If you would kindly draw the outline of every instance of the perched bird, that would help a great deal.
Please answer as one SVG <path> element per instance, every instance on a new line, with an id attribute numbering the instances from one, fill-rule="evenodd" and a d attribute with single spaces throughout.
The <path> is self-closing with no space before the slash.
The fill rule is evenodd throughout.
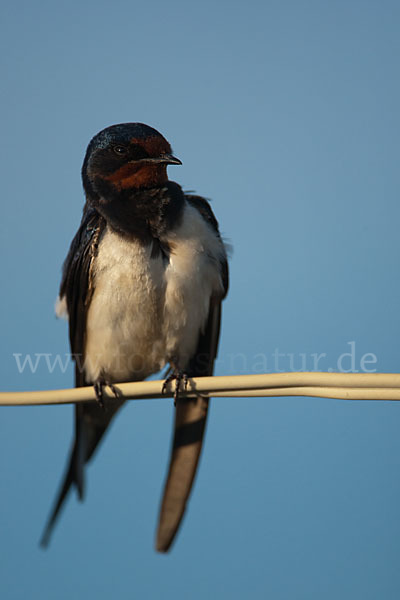
<path id="1" fill-rule="evenodd" d="M 75 405 L 75 436 L 66 473 L 41 541 L 42 546 L 47 546 L 54 525 L 71 486 L 75 486 L 80 500 L 84 495 L 84 470 L 114 416 L 124 401 L 115 383 L 142 380 L 169 364 L 169 380 L 175 379 L 175 424 L 168 472 L 160 512 L 156 548 L 163 553 L 168 550 L 179 527 L 191 489 L 202 445 L 209 400 L 199 395 L 193 400 L 179 397 L 179 383 L 190 377 L 211 375 L 217 351 L 222 301 L 228 290 L 228 270 L 226 253 L 217 222 L 208 202 L 200 196 L 184 193 L 179 185 L 167 179 L 167 165 L 181 165 L 181 161 L 173 156 L 170 145 L 158 131 L 142 123 L 127 123 L 110 126 L 99 133 L 89 143 L 82 167 L 83 185 L 86 197 L 82 220 L 64 264 L 57 313 L 68 315 L 71 352 L 75 361 L 75 383 L 77 387 L 93 384 L 97 401 Z M 104 397 L 103 388 L 108 385 L 114 393 L 113 397 Z"/>

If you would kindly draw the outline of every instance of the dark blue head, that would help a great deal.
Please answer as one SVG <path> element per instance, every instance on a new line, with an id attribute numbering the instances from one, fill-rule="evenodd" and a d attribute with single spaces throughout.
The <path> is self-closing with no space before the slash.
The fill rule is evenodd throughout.
<path id="1" fill-rule="evenodd" d="M 151 187 L 162 184 L 167 180 L 166 169 L 167 164 L 181 164 L 178 158 L 173 157 L 170 145 L 166 139 L 155 129 L 141 123 L 125 123 L 111 126 L 99 132 L 89 143 L 82 168 L 82 175 L 84 187 L 87 194 L 91 195 L 105 193 L 100 191 L 105 189 L 105 184 L 119 190 L 132 188 Z"/>
<path id="2" fill-rule="evenodd" d="M 144 141 L 150 138 L 157 138 L 164 141 L 165 144 L 169 147 L 168 143 L 162 135 L 158 131 L 151 127 L 141 123 L 125 123 L 121 124 L 113 125 L 102 130 L 91 139 L 88 148 L 88 153 L 96 149 L 103 149 L 114 143 L 122 143 L 129 144 L 132 139 L 136 140 L 137 142 Z"/>

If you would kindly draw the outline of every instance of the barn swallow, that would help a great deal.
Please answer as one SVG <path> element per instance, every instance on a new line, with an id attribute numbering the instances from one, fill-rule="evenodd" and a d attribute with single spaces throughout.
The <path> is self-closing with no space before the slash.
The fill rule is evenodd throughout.
<path id="1" fill-rule="evenodd" d="M 57 312 L 68 316 L 71 353 L 75 361 L 75 387 L 93 384 L 97 401 L 75 404 L 75 435 L 65 475 L 40 543 L 46 547 L 60 511 L 71 487 L 75 485 L 80 501 L 84 496 L 84 471 L 111 421 L 124 402 L 116 384 L 131 381 L 140 381 L 168 366 L 169 380 L 175 379 L 175 419 L 169 466 L 162 499 L 157 532 L 156 549 L 161 552 L 168 551 L 181 522 L 197 469 L 206 423 L 209 399 L 199 395 L 193 400 L 179 396 L 179 383 L 189 377 L 212 375 L 217 351 L 221 313 L 221 303 L 228 290 L 228 269 L 226 252 L 215 217 L 207 200 L 200 196 L 184 193 L 179 185 L 167 179 L 167 166 L 183 164 L 173 154 L 169 143 L 157 130 L 140 123 L 125 123 L 111 126 L 98 133 L 89 143 L 82 167 L 82 178 L 86 201 L 80 226 L 64 263 Z M 105 397 L 102 391 L 107 385 L 115 394 Z"/>

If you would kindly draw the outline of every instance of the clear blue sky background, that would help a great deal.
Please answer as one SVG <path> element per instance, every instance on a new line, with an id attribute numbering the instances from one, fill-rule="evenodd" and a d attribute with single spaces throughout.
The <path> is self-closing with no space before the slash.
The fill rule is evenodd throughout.
<path id="1" fill-rule="evenodd" d="M 13 353 L 68 353 L 67 326 L 54 318 L 53 305 L 58 289 L 61 265 L 79 221 L 83 199 L 79 171 L 88 140 L 100 129 L 116 122 L 141 121 L 160 129 L 184 164 L 170 169 L 171 179 L 212 199 L 223 233 L 234 246 L 231 268 L 232 286 L 225 307 L 217 374 L 297 369 L 313 369 L 312 353 L 324 354 L 319 370 L 337 369 L 339 356 L 353 349 L 354 362 L 345 355 L 338 367 L 361 370 L 361 356 L 371 352 L 377 359 L 366 367 L 383 372 L 400 371 L 399 109 L 400 10 L 398 1 L 366 1 L 164 2 L 30 2 L 17 0 L 1 8 L 1 257 L 2 261 L 1 328 L 1 387 L 4 391 L 71 387 L 73 369 L 48 371 L 43 361 L 35 373 L 19 373 Z M 0 593 L 2 600 L 114 598 L 189 599 L 398 599 L 400 595 L 400 406 L 395 403 L 354 402 L 301 398 L 277 399 L 222 399 L 213 401 L 200 471 L 182 530 L 170 555 L 160 556 L 153 551 L 154 530 L 171 435 L 172 406 L 169 400 L 131 403 L 120 413 L 88 473 L 88 496 L 82 506 L 71 496 L 47 553 L 36 545 L 64 468 L 72 430 L 72 407 L 3 408 L 0 412 Z"/>

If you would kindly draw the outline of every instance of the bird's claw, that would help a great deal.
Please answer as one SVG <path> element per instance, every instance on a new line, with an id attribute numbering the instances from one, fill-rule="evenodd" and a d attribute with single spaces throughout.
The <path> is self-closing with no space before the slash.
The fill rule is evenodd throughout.
<path id="1" fill-rule="evenodd" d="M 185 392 L 187 389 L 189 379 L 187 373 L 180 370 L 175 370 L 166 378 L 163 384 L 162 389 L 163 394 L 167 392 L 167 387 L 170 382 L 175 380 L 174 398 L 174 402 L 175 406 L 179 397 L 180 385 L 183 381 L 183 388 Z"/>
<path id="2" fill-rule="evenodd" d="M 101 378 L 94 383 L 94 390 L 97 402 L 100 408 L 104 409 L 104 388 L 109 387 L 112 392 L 117 399 L 121 398 L 122 394 L 120 390 L 111 382 L 103 378 Z"/>

